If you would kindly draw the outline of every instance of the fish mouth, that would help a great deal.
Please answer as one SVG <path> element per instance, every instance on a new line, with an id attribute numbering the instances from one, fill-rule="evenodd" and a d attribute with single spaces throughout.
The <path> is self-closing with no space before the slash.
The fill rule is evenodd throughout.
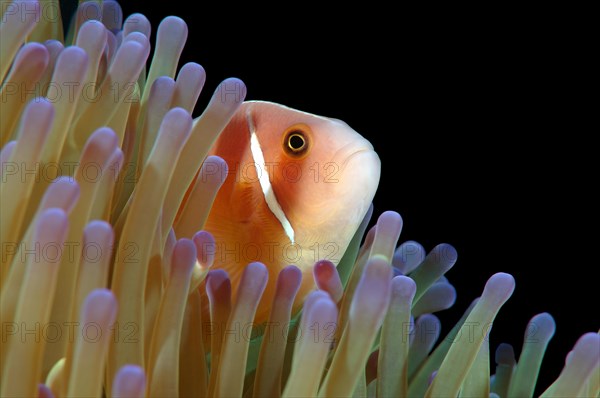
<path id="1" fill-rule="evenodd" d="M 358 149 L 354 151 L 348 156 L 344 160 L 341 165 L 341 171 L 344 172 L 350 163 L 354 163 L 357 158 L 362 158 L 370 156 L 375 158 L 371 161 L 365 161 L 366 165 L 372 163 L 376 163 L 376 167 L 379 167 L 380 162 L 377 154 L 374 150 L 372 146 L 370 147 L 363 147 Z"/>
<path id="2" fill-rule="evenodd" d="M 343 184 L 340 192 L 349 197 L 364 203 L 362 205 L 368 205 L 372 200 L 379 183 L 381 171 L 381 162 L 379 157 L 375 151 L 367 146 L 362 146 L 352 152 L 344 160 L 340 168 L 340 177 L 339 182 Z"/>

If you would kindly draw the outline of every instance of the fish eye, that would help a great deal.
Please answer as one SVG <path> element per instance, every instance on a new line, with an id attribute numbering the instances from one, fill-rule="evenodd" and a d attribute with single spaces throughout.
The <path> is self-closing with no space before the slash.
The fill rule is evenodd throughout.
<path id="1" fill-rule="evenodd" d="M 296 157 L 301 156 L 306 153 L 309 147 L 309 133 L 303 129 L 296 126 L 288 130 L 287 134 L 284 135 L 284 148 L 287 153 L 292 156 Z"/>
<path id="2" fill-rule="evenodd" d="M 299 152 L 305 147 L 306 143 L 304 136 L 300 133 L 298 132 L 294 132 L 289 135 L 288 140 L 288 148 L 294 152 Z"/>

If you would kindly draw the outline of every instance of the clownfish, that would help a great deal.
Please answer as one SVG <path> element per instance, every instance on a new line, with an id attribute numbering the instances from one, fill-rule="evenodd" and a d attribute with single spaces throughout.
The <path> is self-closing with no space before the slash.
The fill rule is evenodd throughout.
<path id="1" fill-rule="evenodd" d="M 318 260 L 327 259 L 337 265 L 371 204 L 380 179 L 380 160 L 371 143 L 342 121 L 310 114 L 275 103 L 260 101 L 248 101 L 243 103 L 215 142 L 209 154 L 223 158 L 228 166 L 227 176 L 217 194 L 203 229 L 213 235 L 216 244 L 213 269 L 224 269 L 229 275 L 234 295 L 244 269 L 249 262 L 258 261 L 266 265 L 269 272 L 269 279 L 255 316 L 255 322 L 267 321 L 279 271 L 289 265 L 296 265 L 304 273 L 294 308 L 299 308 L 303 298 L 315 287 L 311 269 Z"/>

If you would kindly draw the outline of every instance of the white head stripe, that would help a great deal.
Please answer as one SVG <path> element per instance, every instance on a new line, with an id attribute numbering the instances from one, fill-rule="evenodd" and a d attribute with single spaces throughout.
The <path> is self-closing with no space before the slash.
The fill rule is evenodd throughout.
<path id="1" fill-rule="evenodd" d="M 247 114 L 247 120 L 251 134 L 250 141 L 250 147 L 259 181 L 266 202 L 268 207 L 276 218 L 279 220 L 286 234 L 289 238 L 292 244 L 294 244 L 294 231 L 282 208 L 277 200 L 272 187 L 266 167 L 265 161 L 262 150 L 255 131 L 255 127 L 249 111 Z"/>

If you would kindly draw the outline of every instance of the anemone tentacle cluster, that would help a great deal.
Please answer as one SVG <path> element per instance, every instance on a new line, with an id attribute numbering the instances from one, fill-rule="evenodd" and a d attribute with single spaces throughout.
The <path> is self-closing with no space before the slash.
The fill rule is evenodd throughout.
<path id="1" fill-rule="evenodd" d="M 205 219 L 221 180 L 197 178 L 211 145 L 245 98 L 245 85 L 235 77 L 221 82 L 201 116 L 191 117 L 206 77 L 203 68 L 194 62 L 177 67 L 187 36 L 187 26 L 179 17 L 166 17 L 157 28 L 156 43 L 148 72 L 145 65 L 151 53 L 149 20 L 139 13 L 124 19 L 116 1 L 82 1 L 65 37 L 57 1 L 2 1 L 0 35 L 1 288 L 0 396 L 227 397 L 367 396 L 372 397 L 533 397 L 540 365 L 556 326 L 551 316 L 545 313 L 533 316 L 528 327 L 536 327 L 538 340 L 524 342 L 518 362 L 510 345 L 502 343 L 495 351 L 495 368 L 491 367 L 488 333 L 494 318 L 515 288 L 513 276 L 503 273 L 492 275 L 479 296 L 445 337 L 440 336 L 440 321 L 433 313 L 453 306 L 457 292 L 444 275 L 458 259 L 454 247 L 442 243 L 428 253 L 415 241 L 398 244 L 403 221 L 396 212 L 383 212 L 365 235 L 372 212 L 368 213 L 338 267 L 326 260 L 316 262 L 313 272 L 316 289 L 306 297 L 301 313 L 291 311 L 303 273 L 292 264 L 280 272 L 268 323 L 257 326 L 252 320 L 269 275 L 263 263 L 248 263 L 235 293 L 226 272 L 211 269 L 213 236 L 201 230 L 188 237 L 175 236 L 186 219 L 186 210 L 176 218 L 190 185 L 198 198 L 196 220 Z M 543 397 L 598 397 L 600 393 L 600 335 L 593 331 L 582 336 L 575 344 L 558 379 L 544 391 Z M 202 319 L 203 289 L 209 302 L 210 319 Z"/>

